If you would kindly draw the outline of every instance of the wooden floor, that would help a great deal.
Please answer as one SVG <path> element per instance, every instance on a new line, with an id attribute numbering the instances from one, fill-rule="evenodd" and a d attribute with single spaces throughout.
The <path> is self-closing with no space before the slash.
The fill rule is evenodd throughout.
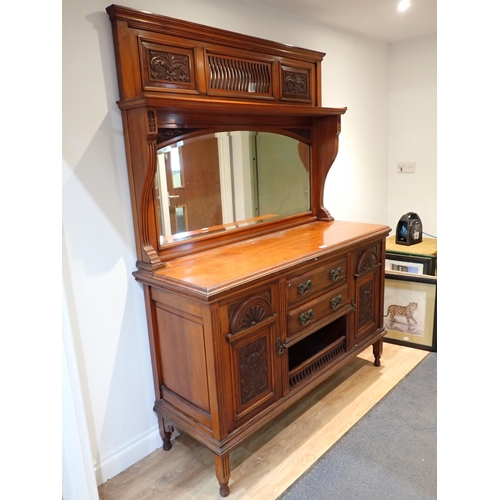
<path id="1" fill-rule="evenodd" d="M 353 425 L 415 366 L 428 354 L 424 351 L 385 343 L 381 367 L 374 367 L 372 349 L 367 349 L 340 371 L 247 440 L 231 453 L 230 499 L 274 500 L 299 477 Z M 157 450 L 99 487 L 100 500 L 149 500 L 220 499 L 215 473 L 212 453 L 186 434 L 182 434 L 172 441 L 173 445 L 171 451 Z"/>

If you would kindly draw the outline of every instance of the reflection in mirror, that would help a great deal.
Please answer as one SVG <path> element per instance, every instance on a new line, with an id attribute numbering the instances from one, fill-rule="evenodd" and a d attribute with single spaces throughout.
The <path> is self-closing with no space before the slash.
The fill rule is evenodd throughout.
<path id="1" fill-rule="evenodd" d="M 161 245 L 302 213 L 310 211 L 309 145 L 287 136 L 266 132 L 244 131 L 232 131 L 190 138 L 159 149 L 157 153 L 158 166 L 155 186 Z"/>

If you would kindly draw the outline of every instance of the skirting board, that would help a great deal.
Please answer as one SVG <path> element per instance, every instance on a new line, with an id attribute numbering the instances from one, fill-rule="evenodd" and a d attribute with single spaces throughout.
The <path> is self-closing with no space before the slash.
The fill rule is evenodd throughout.
<path id="1" fill-rule="evenodd" d="M 94 462 L 94 468 L 96 476 L 97 485 L 99 486 L 120 473 L 164 445 L 156 426 L 155 428 L 140 438 L 129 444 L 103 460 Z"/>

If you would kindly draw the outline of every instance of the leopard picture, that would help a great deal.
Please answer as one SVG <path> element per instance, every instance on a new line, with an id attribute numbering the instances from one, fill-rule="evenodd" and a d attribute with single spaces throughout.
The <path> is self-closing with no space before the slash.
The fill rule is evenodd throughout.
<path id="1" fill-rule="evenodd" d="M 416 310 L 419 305 L 415 302 L 411 302 L 406 306 L 396 305 L 394 304 L 387 307 L 387 314 L 383 316 L 385 317 L 389 316 L 390 323 L 394 323 L 396 317 L 405 317 L 409 326 L 411 326 L 410 320 L 417 324 L 417 322 L 413 316 L 413 314 Z"/>

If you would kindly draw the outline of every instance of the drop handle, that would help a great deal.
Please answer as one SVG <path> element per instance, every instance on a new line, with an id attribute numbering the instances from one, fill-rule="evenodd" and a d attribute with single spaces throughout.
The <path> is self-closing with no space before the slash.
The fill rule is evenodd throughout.
<path id="1" fill-rule="evenodd" d="M 341 278 L 344 274 L 342 267 L 338 267 L 336 268 L 331 270 L 329 274 L 330 278 L 332 281 L 336 281 Z"/>
<path id="2" fill-rule="evenodd" d="M 311 309 L 307 311 L 301 314 L 300 313 L 299 320 L 303 327 L 304 326 L 310 321 L 314 318 L 314 313 L 312 309 Z"/>
<path id="3" fill-rule="evenodd" d="M 299 284 L 298 285 L 297 289 L 299 294 L 302 295 L 304 295 L 313 289 L 313 283 L 310 279 Z"/>
<path id="4" fill-rule="evenodd" d="M 331 299 L 330 303 L 331 307 L 335 310 L 338 307 L 343 303 L 344 299 L 342 296 L 343 295 L 338 295 L 338 296 Z"/>

